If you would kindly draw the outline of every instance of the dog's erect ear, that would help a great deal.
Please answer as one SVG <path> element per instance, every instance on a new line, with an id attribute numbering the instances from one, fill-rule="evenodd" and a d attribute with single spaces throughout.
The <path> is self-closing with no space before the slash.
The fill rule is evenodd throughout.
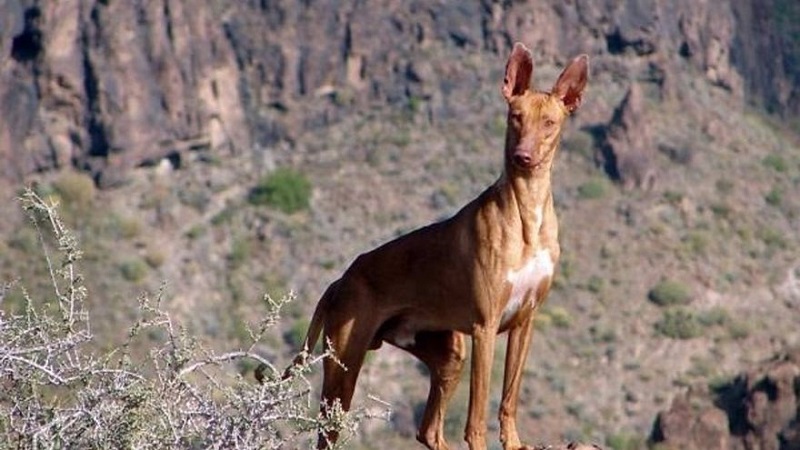
<path id="1" fill-rule="evenodd" d="M 551 93 L 560 98 L 570 113 L 574 112 L 581 105 L 582 96 L 588 77 L 588 55 L 580 55 L 574 59 L 564 70 L 559 77 Z"/>
<path id="2" fill-rule="evenodd" d="M 523 94 L 529 87 L 533 69 L 533 61 L 530 51 L 521 43 L 517 42 L 514 46 L 511 54 L 506 65 L 505 75 L 502 88 L 503 95 L 508 102 L 512 96 Z"/>

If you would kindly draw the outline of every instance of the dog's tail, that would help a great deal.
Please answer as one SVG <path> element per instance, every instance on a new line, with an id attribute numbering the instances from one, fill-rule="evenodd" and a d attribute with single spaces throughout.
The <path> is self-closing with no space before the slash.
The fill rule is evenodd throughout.
<path id="1" fill-rule="evenodd" d="M 306 353 L 311 353 L 314 349 L 322 331 L 325 318 L 325 314 L 330 308 L 338 286 L 339 281 L 337 280 L 330 285 L 325 292 L 317 305 L 310 322 L 306 337 L 303 343 L 302 351 Z"/>
<path id="2" fill-rule="evenodd" d="M 311 319 L 305 339 L 304 339 L 300 353 L 296 356 L 291 364 L 284 373 L 284 378 L 288 377 L 294 367 L 301 365 L 305 362 L 306 357 L 313 351 L 320 337 L 324 325 L 325 315 L 331 306 L 339 281 L 337 280 L 330 285 L 325 292 L 318 303 Z"/>

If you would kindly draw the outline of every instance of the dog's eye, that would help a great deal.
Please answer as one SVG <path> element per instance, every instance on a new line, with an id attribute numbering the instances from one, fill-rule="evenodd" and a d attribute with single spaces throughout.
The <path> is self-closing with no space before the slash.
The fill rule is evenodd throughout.
<path id="1" fill-rule="evenodd" d="M 544 120 L 544 124 L 543 124 L 545 128 L 550 128 L 554 126 L 555 125 L 555 121 L 551 119 L 548 118 Z"/>
<path id="2" fill-rule="evenodd" d="M 518 111 L 512 111 L 510 115 L 511 116 L 511 120 L 518 123 L 521 122 L 522 118 L 522 113 Z"/>

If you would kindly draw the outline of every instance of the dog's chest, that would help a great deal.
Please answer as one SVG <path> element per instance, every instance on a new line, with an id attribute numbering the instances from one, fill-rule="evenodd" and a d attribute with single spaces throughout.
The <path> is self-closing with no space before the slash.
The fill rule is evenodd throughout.
<path id="1" fill-rule="evenodd" d="M 540 250 L 519 269 L 515 271 L 509 271 L 507 275 L 507 280 L 511 285 L 511 294 L 501 316 L 501 326 L 505 325 L 508 321 L 512 319 L 522 308 L 528 304 L 536 301 L 536 294 L 541 283 L 547 279 L 552 277 L 554 270 L 554 264 L 551 256 L 549 250 Z"/>

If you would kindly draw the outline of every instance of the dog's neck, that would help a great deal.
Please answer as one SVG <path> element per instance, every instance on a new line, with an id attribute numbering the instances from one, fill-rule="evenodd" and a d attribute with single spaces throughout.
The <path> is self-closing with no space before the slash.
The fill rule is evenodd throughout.
<path id="1" fill-rule="evenodd" d="M 495 185 L 496 192 L 500 199 L 499 205 L 501 214 L 512 224 L 518 220 L 521 225 L 523 241 L 527 244 L 535 244 L 543 221 L 546 206 L 552 199 L 551 180 L 552 159 L 544 162 L 542 166 L 531 172 L 524 172 L 512 166 L 508 163 L 502 175 Z"/>

